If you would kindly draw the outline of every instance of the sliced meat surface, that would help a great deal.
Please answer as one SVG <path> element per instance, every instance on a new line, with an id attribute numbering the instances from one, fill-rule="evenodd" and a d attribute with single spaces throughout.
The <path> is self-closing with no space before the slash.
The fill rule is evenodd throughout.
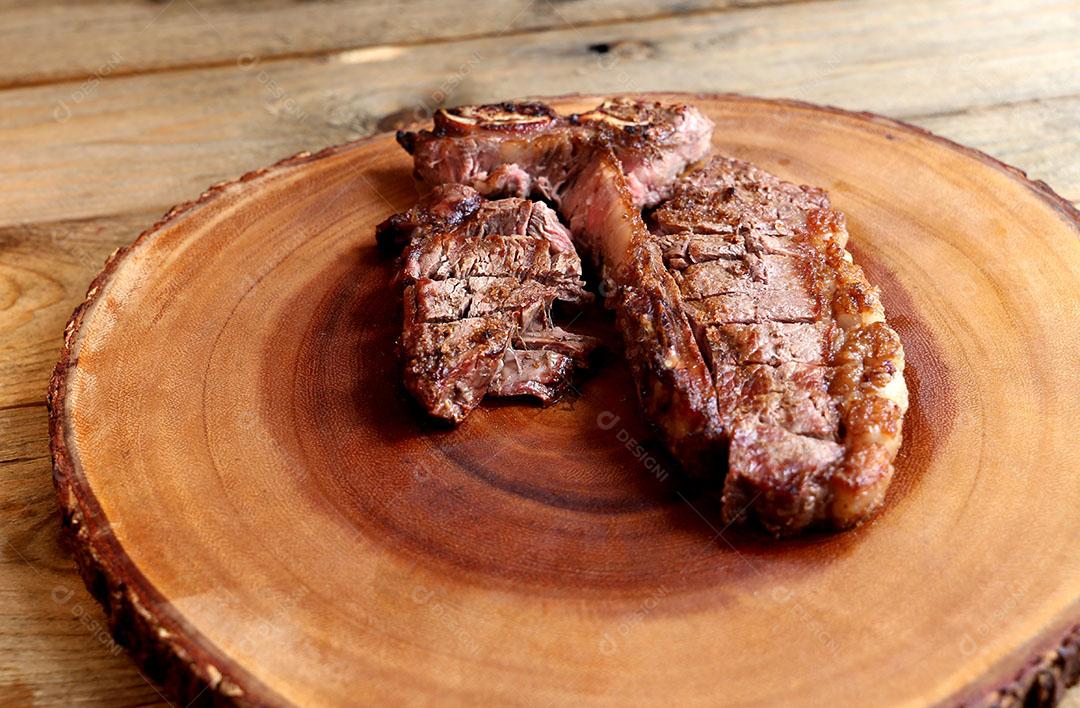
<path id="1" fill-rule="evenodd" d="M 656 428 L 664 442 L 687 470 L 706 469 L 715 465 L 715 442 L 718 425 L 714 385 L 710 372 L 689 321 L 678 283 L 665 266 L 660 249 L 645 226 L 616 156 L 600 146 L 587 164 L 577 171 L 561 194 L 560 209 L 583 249 L 593 254 L 601 266 L 600 290 L 615 313 L 643 411 Z"/>
<path id="2" fill-rule="evenodd" d="M 602 293 L 615 312 L 644 412 L 688 472 L 723 484 L 724 516 L 729 521 L 756 519 L 775 534 L 791 534 L 812 525 L 846 527 L 865 519 L 879 507 L 891 477 L 907 401 L 901 341 L 885 321 L 879 295 L 847 253 L 844 221 L 821 190 L 788 183 L 745 162 L 718 157 L 680 177 L 685 167 L 706 154 L 713 125 L 690 106 L 643 103 L 620 99 L 587 113 L 563 117 L 541 104 L 502 104 L 441 111 L 434 130 L 398 135 L 413 156 L 417 176 L 427 184 L 466 183 L 486 194 L 534 194 L 553 200 L 580 249 L 599 266 Z M 642 208 L 653 208 L 643 221 Z"/>
<path id="3" fill-rule="evenodd" d="M 879 507 L 892 475 L 908 395 L 903 379 L 904 355 L 898 336 L 885 322 L 879 295 L 845 249 L 848 238 L 843 219 L 821 190 L 791 184 L 745 162 L 716 157 L 678 182 L 672 198 L 650 215 L 651 228 L 663 249 L 666 267 L 678 283 L 690 324 L 714 375 L 720 438 L 729 442 L 727 474 L 724 485 L 724 512 L 727 522 L 752 517 L 777 534 L 791 533 L 814 524 L 844 527 L 859 522 Z"/>
<path id="4" fill-rule="evenodd" d="M 401 341 L 405 386 L 431 415 L 458 423 L 487 396 L 532 396 L 547 404 L 556 399 L 565 387 L 576 366 L 584 366 L 597 340 L 560 329 L 551 321 L 554 302 L 583 303 L 591 299 L 581 278 L 581 263 L 568 233 L 548 205 L 523 199 L 483 200 L 470 186 L 448 185 L 435 189 L 413 209 L 389 218 L 376 230 L 379 243 L 388 250 L 403 248 L 397 280 L 403 288 L 404 318 Z"/>
<path id="5" fill-rule="evenodd" d="M 502 364 L 497 370 L 490 383 L 489 393 L 496 396 L 532 396 L 547 404 L 556 399 L 563 385 L 572 373 L 574 364 L 571 358 L 558 352 L 549 350 L 518 350 L 508 347 L 504 352 Z"/>

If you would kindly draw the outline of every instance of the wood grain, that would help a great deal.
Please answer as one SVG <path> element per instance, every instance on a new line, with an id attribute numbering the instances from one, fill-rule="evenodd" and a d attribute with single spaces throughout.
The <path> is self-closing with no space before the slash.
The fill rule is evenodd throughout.
<path id="1" fill-rule="evenodd" d="M 127 655 L 111 638 L 106 618 L 85 589 L 67 551 L 59 542 L 47 442 L 47 418 L 43 407 L 0 412 L 0 430 L 4 430 L 5 444 L 0 469 L 0 513 L 4 520 L 0 533 L 0 620 L 4 636 L 0 658 L 0 703 L 7 706 L 50 705 L 145 705 L 165 700 L 156 687 L 136 671 Z M 20 439 L 15 445 L 7 440 L 9 434 Z"/>
<path id="2" fill-rule="evenodd" d="M 467 13 L 458 4 L 429 0 L 386 3 L 294 2 L 278 0 L 245 6 L 234 2 L 189 2 L 178 0 L 154 3 L 126 1 L 101 3 L 39 2 L 0 2 L 0 44 L 6 47 L 5 61 L 0 67 L 0 88 L 220 64 L 234 64 L 242 57 L 259 59 L 302 56 L 395 43 L 413 45 L 487 36 L 505 36 L 546 29 L 642 20 L 673 14 L 683 15 L 764 4 L 780 4 L 799 0 L 683 0 L 674 14 L 659 4 L 642 0 L 587 0 L 570 3 L 523 0 L 484 0 L 470 3 Z"/>
<path id="3" fill-rule="evenodd" d="M 1010 164 L 1023 165 L 1031 176 L 1050 182 L 1058 193 L 1076 204 L 1080 203 L 1080 163 L 1075 152 L 1080 143 L 1080 97 L 1067 97 L 1059 99 L 1039 99 L 983 109 L 974 109 L 919 117 L 915 122 L 923 127 L 984 151 Z"/>
<path id="4" fill-rule="evenodd" d="M 1073 296 L 1080 282 L 1080 214 L 1065 200 L 992 159 L 892 121 L 803 105 L 733 97 L 701 97 L 696 100 L 718 122 L 717 148 L 828 189 L 849 220 L 856 257 L 884 289 L 886 308 L 908 351 L 913 404 L 896 482 L 883 516 L 854 532 L 778 543 L 735 529 L 715 529 L 708 495 L 650 475 L 622 438 L 644 438 L 621 366 L 614 363 L 585 385 L 582 397 L 552 409 L 498 407 L 479 411 L 458 431 L 429 431 L 394 383 L 394 303 L 384 296 L 389 267 L 372 252 L 371 226 L 413 198 L 406 159 L 388 137 L 294 159 L 210 191 L 200 202 L 180 208 L 109 265 L 73 321 L 51 394 L 53 450 L 61 502 L 84 571 L 107 604 L 120 636 L 185 699 L 208 686 L 219 698 L 274 702 L 412 701 L 436 695 L 455 702 L 716 702 L 759 703 L 925 703 L 1014 698 L 1049 703 L 1080 668 L 1054 653 L 1080 620 L 1080 563 L 1072 550 L 1080 480 L 1060 473 L 1076 461 L 1078 311 Z"/>
<path id="5" fill-rule="evenodd" d="M 60 538 L 48 444 L 47 416 L 42 393 L 47 376 L 46 360 L 55 357 L 63 324 L 108 254 L 161 214 L 161 210 L 100 221 L 0 228 L 0 479 L 0 612 L 0 704 L 16 706 L 37 705 L 135 706 L 166 702 L 155 685 L 138 673 L 127 654 L 111 640 L 106 617 L 86 590 Z"/>
<path id="6" fill-rule="evenodd" d="M 0 352 L 0 410 L 18 406 L 43 405 L 42 393 L 47 386 L 50 359 L 54 359 L 60 343 L 58 336 L 76 304 L 83 298 L 88 283 L 100 269 L 108 255 L 131 239 L 164 211 L 164 207 L 148 212 L 143 211 L 109 218 L 33 224 L 0 228 Z"/>

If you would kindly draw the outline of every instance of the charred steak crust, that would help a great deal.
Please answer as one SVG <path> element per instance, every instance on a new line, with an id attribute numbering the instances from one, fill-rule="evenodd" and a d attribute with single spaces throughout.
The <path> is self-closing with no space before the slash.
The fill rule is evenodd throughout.
<path id="1" fill-rule="evenodd" d="M 727 522 L 754 518 L 777 535 L 793 533 L 812 525 L 847 528 L 879 509 L 892 474 L 907 402 L 901 341 L 885 321 L 878 293 L 848 254 L 845 224 L 822 190 L 791 184 L 749 164 L 719 157 L 683 176 L 684 168 L 708 153 L 713 125 L 692 106 L 613 99 L 586 113 L 562 117 L 544 105 L 507 103 L 439 111 L 434 130 L 398 135 L 413 157 L 417 177 L 425 184 L 469 184 L 485 195 L 537 195 L 555 202 L 579 245 L 600 267 L 608 305 L 614 309 L 644 411 L 688 473 L 724 481 L 723 512 Z M 647 225 L 641 209 L 652 208 Z"/>
<path id="2" fill-rule="evenodd" d="M 898 335 L 886 324 L 879 294 L 845 249 L 848 238 L 842 214 L 833 210 L 823 190 L 791 184 L 747 163 L 717 156 L 679 181 L 672 197 L 651 215 L 652 230 L 669 271 L 678 283 L 690 322 L 715 379 L 719 434 L 731 442 L 723 496 L 726 521 L 753 516 L 774 533 L 790 533 L 814 524 L 849 527 L 878 509 L 893 473 L 892 463 L 901 442 L 901 423 L 908 404 L 903 376 L 904 358 Z"/>
<path id="3" fill-rule="evenodd" d="M 581 263 L 565 227 L 546 204 L 515 198 L 486 202 L 470 187 L 454 184 L 437 187 L 411 210 L 390 217 L 377 227 L 377 242 L 386 250 L 401 250 L 397 280 L 403 292 L 403 333 L 400 340 L 406 388 L 431 415 L 459 424 L 486 396 L 532 396 L 547 404 L 559 396 L 577 366 L 584 366 L 596 342 L 592 338 L 567 332 L 553 324 L 551 310 L 554 302 L 582 303 L 591 299 L 581 278 Z"/>

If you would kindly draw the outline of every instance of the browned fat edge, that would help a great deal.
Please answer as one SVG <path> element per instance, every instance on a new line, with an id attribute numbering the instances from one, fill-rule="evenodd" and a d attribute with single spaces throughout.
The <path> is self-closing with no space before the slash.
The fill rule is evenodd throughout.
<path id="1" fill-rule="evenodd" d="M 437 135 L 453 135 L 467 133 L 478 119 L 484 121 L 484 129 L 517 134 L 528 133 L 551 124 L 559 120 L 559 116 L 546 103 L 536 102 L 503 102 L 498 103 L 437 110 L 433 117 L 434 128 L 433 133 Z"/>
<path id="2" fill-rule="evenodd" d="M 903 419 L 904 439 L 895 463 L 897 470 L 887 492 L 888 500 L 879 515 L 912 491 L 924 479 L 921 474 L 910 474 L 902 457 L 933 460 L 953 426 L 958 412 L 955 373 L 946 366 L 938 341 L 927 322 L 917 313 L 909 292 L 901 285 L 894 272 L 859 248 L 859 243 L 849 242 L 848 248 L 857 263 L 874 276 L 871 281 L 880 286 L 883 299 L 890 303 L 886 308 L 889 323 L 901 337 L 907 359 L 904 375 L 908 383 L 911 404 Z"/>
<path id="3" fill-rule="evenodd" d="M 98 292 L 133 249 L 197 207 L 210 202 L 228 188 L 254 180 L 274 171 L 330 157 L 384 137 L 377 135 L 323 149 L 315 154 L 303 151 L 262 169 L 251 171 L 234 180 L 215 184 L 195 200 L 177 205 L 131 243 L 113 254 L 90 286 L 85 300 L 76 308 L 65 330 L 65 340 L 48 390 L 47 399 L 54 482 L 61 514 L 62 532 L 69 541 L 83 581 L 105 611 L 114 637 L 148 673 L 182 700 L 204 705 L 285 705 L 284 700 L 228 658 L 180 618 L 167 617 L 160 594 L 125 557 L 84 477 L 76 473 L 66 446 L 67 417 L 64 408 L 68 374 L 72 365 L 72 347 L 86 311 L 96 301 Z M 731 93 L 625 94 L 652 99 L 670 97 L 680 101 L 723 100 L 784 106 L 857 119 L 929 139 L 998 169 L 1027 187 L 1076 226 L 1080 237 L 1080 210 L 1041 180 L 1031 180 L 1025 172 L 976 149 L 955 142 L 918 126 L 869 112 L 858 112 L 791 99 L 766 99 Z M 961 699 L 973 704 L 1051 706 L 1059 700 L 1062 690 L 1080 681 L 1080 623 L 1055 642 L 1057 647 L 1028 659 L 1012 680 L 978 699 Z M 581 94 L 567 94 L 544 99 L 552 103 L 586 98 Z M 243 693 L 231 696 L 230 684 Z M 397 140 L 411 152 L 400 135 Z"/>
<path id="4" fill-rule="evenodd" d="M 547 104 L 539 102 L 501 102 L 473 107 L 469 106 L 458 108 L 440 108 L 434 113 L 431 133 L 437 136 L 458 135 L 467 134 L 474 126 L 473 113 L 485 122 L 484 130 L 523 135 L 537 131 L 557 122 L 560 118 Z M 412 130 L 404 129 L 396 131 L 395 136 L 398 143 L 409 154 L 413 155 L 419 124 L 412 126 Z M 499 116 L 508 117 L 521 117 L 526 120 L 511 120 L 500 122 Z"/>

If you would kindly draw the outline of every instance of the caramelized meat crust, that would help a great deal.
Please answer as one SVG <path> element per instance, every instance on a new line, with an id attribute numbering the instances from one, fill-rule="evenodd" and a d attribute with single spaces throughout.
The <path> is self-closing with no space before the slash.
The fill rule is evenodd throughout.
<path id="1" fill-rule="evenodd" d="M 433 130 L 399 135 L 399 140 L 413 156 L 416 174 L 424 185 L 467 184 L 485 195 L 539 196 L 554 202 L 580 250 L 598 265 L 602 292 L 616 316 L 643 410 L 688 473 L 722 483 L 725 520 L 755 519 L 778 536 L 813 526 L 849 527 L 879 509 L 890 480 L 907 404 L 903 349 L 895 332 L 886 324 L 879 294 L 848 254 L 846 224 L 822 190 L 790 183 L 747 163 L 719 156 L 683 175 L 685 169 L 708 153 L 713 124 L 691 106 L 613 99 L 588 112 L 563 117 L 541 103 L 506 103 L 439 111 Z"/>
<path id="2" fill-rule="evenodd" d="M 377 228 L 377 241 L 387 250 L 403 249 L 397 279 L 403 291 L 403 332 L 400 341 L 406 387 L 429 414 L 458 424 L 487 396 L 530 396 L 549 404 L 561 394 L 576 367 L 585 365 L 596 340 L 568 332 L 553 324 L 551 309 L 554 302 L 583 303 L 591 299 L 581 278 L 581 263 L 566 229 L 545 204 L 514 198 L 486 202 L 470 187 L 455 184 L 438 187 L 411 210 L 390 217 Z"/>
<path id="3" fill-rule="evenodd" d="M 663 246 L 666 267 L 679 284 L 688 319 L 714 374 L 720 437 L 729 441 L 728 467 L 723 496 L 726 521 L 753 517 L 776 534 L 792 533 L 811 525 L 851 526 L 879 508 L 893 472 L 892 463 L 900 444 L 902 418 L 907 407 L 903 350 L 897 335 L 885 322 L 879 295 L 845 249 L 848 238 L 842 214 L 832 209 L 823 191 L 791 184 L 745 162 L 718 157 L 678 181 L 672 198 L 652 214 L 653 234 Z"/>

